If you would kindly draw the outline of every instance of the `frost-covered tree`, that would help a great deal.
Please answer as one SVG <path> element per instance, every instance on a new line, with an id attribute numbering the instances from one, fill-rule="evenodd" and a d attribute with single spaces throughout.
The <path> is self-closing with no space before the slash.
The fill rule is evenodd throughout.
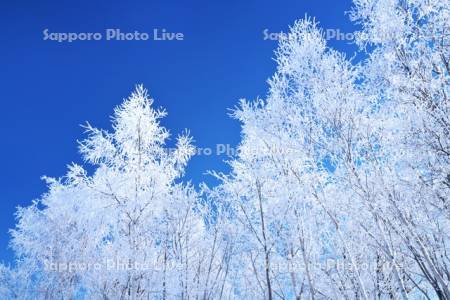
<path id="1" fill-rule="evenodd" d="M 450 1 L 383 1 L 356 1 L 352 17 L 363 25 L 357 41 L 361 47 L 372 48 L 364 70 L 365 82 L 363 86 L 365 95 L 376 98 L 379 110 L 372 119 L 377 129 L 377 139 L 372 145 L 377 148 L 374 152 L 374 168 L 377 172 L 379 194 L 384 196 L 378 201 L 385 204 L 384 216 L 381 220 L 380 231 L 395 237 L 396 242 L 385 243 L 385 252 L 394 259 L 397 255 L 402 265 L 398 267 L 403 277 L 403 284 L 399 282 L 398 287 L 402 292 L 403 298 L 412 295 L 450 299 L 449 239 L 450 225 L 449 197 L 450 193 L 450 103 L 449 99 L 450 87 Z"/>
<path id="2" fill-rule="evenodd" d="M 237 278 L 234 283 L 238 297 L 251 298 L 403 298 L 432 298 L 449 299 L 449 175 L 448 147 L 449 143 L 449 75 L 448 30 L 450 7 L 448 1 L 356 1 L 352 17 L 363 24 L 358 41 L 369 57 L 360 64 L 355 64 L 343 55 L 327 47 L 321 32 L 311 20 L 307 19 L 296 23 L 277 49 L 277 72 L 269 82 L 270 90 L 266 100 L 243 101 L 234 115 L 242 124 L 242 140 L 239 155 L 231 161 L 232 172 L 227 175 L 217 174 L 223 183 L 215 190 L 226 204 L 229 221 L 237 223 L 237 268 L 245 271 L 245 276 Z"/>
<path id="3" fill-rule="evenodd" d="M 153 101 L 142 86 L 138 86 L 135 92 L 116 109 L 113 118 L 113 131 L 109 132 L 85 125 L 88 137 L 80 143 L 80 150 L 85 161 L 93 166 L 92 175 L 81 166 L 73 164 L 63 179 L 47 179 L 49 190 L 42 198 L 29 207 L 21 208 L 17 212 L 18 225 L 12 232 L 12 244 L 17 256 L 17 270 L 2 269 L 2 277 L 9 286 L 13 276 L 20 277 L 27 289 L 21 288 L 17 298 L 70 299 L 79 296 L 108 299 L 187 298 L 200 292 L 198 285 L 205 272 L 203 261 L 207 260 L 208 251 L 204 218 L 197 194 L 191 186 L 177 183 L 177 179 L 182 175 L 187 162 L 194 152 L 190 137 L 186 135 L 179 136 L 175 149 L 170 149 L 165 145 L 170 133 L 158 123 L 166 112 L 152 108 Z"/>
<path id="4" fill-rule="evenodd" d="M 308 18 L 296 22 L 280 43 L 276 53 L 277 70 L 270 80 L 267 98 L 254 101 L 242 100 L 232 115 L 242 124 L 242 139 L 236 156 L 229 160 L 231 171 L 227 174 L 213 173 L 222 182 L 214 188 L 203 187 L 200 194 L 189 184 L 179 183 L 186 164 L 194 152 L 189 135 L 181 135 L 174 150 L 165 145 L 170 133 L 158 123 L 166 112 L 152 108 L 153 102 L 141 86 L 114 112 L 112 133 L 86 125 L 88 137 L 80 143 L 80 151 L 89 169 L 73 164 L 64 178 L 48 179 L 49 191 L 29 207 L 19 209 L 11 243 L 17 255 L 16 268 L 0 267 L 0 295 L 9 299 L 70 299 L 74 298 L 135 299 L 450 299 L 450 160 L 449 82 L 450 76 L 450 2 L 433 0 L 355 0 L 351 18 L 362 28 L 357 34 L 361 62 L 357 63 L 328 46 L 316 22 Z"/>
<path id="5" fill-rule="evenodd" d="M 224 183 L 217 188 L 223 199 L 229 202 L 229 218 L 236 223 L 243 237 L 237 241 L 239 246 L 241 267 L 249 273 L 238 281 L 240 297 L 249 298 L 334 298 L 348 295 L 347 290 L 352 290 L 353 296 L 367 295 L 364 279 L 359 269 L 359 261 L 368 257 L 359 257 L 363 252 L 361 241 L 362 237 L 353 233 L 349 208 L 358 209 L 352 201 L 352 195 L 343 187 L 339 189 L 331 170 L 336 168 L 335 160 L 343 158 L 343 154 L 337 143 L 338 131 L 346 131 L 353 125 L 342 122 L 356 112 L 360 93 L 354 86 L 358 73 L 342 54 L 327 48 L 321 33 L 309 19 L 295 23 L 287 37 L 281 41 L 277 54 L 278 70 L 270 81 L 270 91 L 266 101 L 259 100 L 253 103 L 243 101 L 233 115 L 242 122 L 243 140 L 239 148 L 239 156 L 231 162 L 233 172 L 227 176 L 218 175 Z M 333 270 L 326 267 L 329 259 L 336 260 L 343 259 L 345 264 L 351 266 L 351 270 Z"/>

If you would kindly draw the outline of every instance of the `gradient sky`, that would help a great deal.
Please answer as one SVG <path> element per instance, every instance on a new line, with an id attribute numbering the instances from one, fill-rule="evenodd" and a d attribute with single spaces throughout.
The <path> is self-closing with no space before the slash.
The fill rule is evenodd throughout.
<path id="1" fill-rule="evenodd" d="M 208 1 L 95 1 L 42 1 L 2 0 L 0 4 L 0 84 L 1 88 L 0 147 L 1 168 L 0 173 L 0 261 L 11 262 L 12 252 L 8 249 L 9 229 L 14 227 L 14 214 L 17 206 L 28 205 L 47 190 L 40 176 L 60 177 L 65 174 L 67 164 L 74 162 L 81 163 L 76 141 L 83 138 L 83 130 L 79 125 L 88 121 L 94 126 L 110 129 L 110 116 L 114 109 L 134 88 L 135 84 L 142 83 L 148 89 L 157 106 L 165 108 L 169 115 L 161 122 L 175 136 L 188 127 L 199 148 L 214 147 L 218 144 L 230 144 L 233 148 L 240 140 L 240 124 L 228 116 L 229 109 L 234 107 L 240 98 L 253 99 L 266 96 L 267 80 L 276 68 L 273 58 L 277 42 L 264 39 L 263 31 L 275 32 L 286 31 L 295 20 L 308 15 L 316 18 L 324 29 L 338 29 L 344 33 L 354 30 L 345 12 L 351 9 L 351 0 L 288 0 L 258 1 L 248 0 Z M 51 32 L 103 32 L 109 28 L 117 28 L 124 32 L 140 31 L 152 34 L 154 29 L 183 33 L 183 41 L 80 41 L 60 43 L 43 39 L 43 30 L 47 29 Z M 211 185 L 216 182 L 203 173 L 210 169 L 226 171 L 225 156 L 194 156 L 184 178 L 197 184 L 204 181 Z M 331 39 L 329 45 L 351 55 L 356 48 L 348 42 Z"/>

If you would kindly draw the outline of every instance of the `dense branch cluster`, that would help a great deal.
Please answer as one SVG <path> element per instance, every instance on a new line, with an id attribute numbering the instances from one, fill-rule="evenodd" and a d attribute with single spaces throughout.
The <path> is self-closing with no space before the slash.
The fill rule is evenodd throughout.
<path id="1" fill-rule="evenodd" d="M 158 123 L 166 113 L 153 107 L 153 101 L 141 85 L 114 112 L 112 133 L 86 125 L 87 138 L 80 143 L 80 153 L 93 172 L 80 165 L 71 165 L 66 176 L 60 179 L 46 178 L 50 191 L 30 206 L 19 209 L 11 243 L 18 259 L 15 268 L 0 266 L 0 294 L 3 299 L 340 299 L 450 299 L 450 2 L 446 0 L 355 0 L 351 18 L 362 29 L 356 34 L 362 60 L 357 63 L 327 46 L 323 33 L 311 19 L 296 21 L 276 52 L 277 71 L 270 80 L 267 98 L 241 102 L 232 115 L 242 124 L 242 138 L 237 155 L 229 159 L 231 170 L 228 174 L 212 173 L 222 182 L 217 186 L 196 188 L 180 181 L 189 160 L 196 151 L 188 134 L 178 136 L 175 150 L 167 147 L 169 132 Z"/>

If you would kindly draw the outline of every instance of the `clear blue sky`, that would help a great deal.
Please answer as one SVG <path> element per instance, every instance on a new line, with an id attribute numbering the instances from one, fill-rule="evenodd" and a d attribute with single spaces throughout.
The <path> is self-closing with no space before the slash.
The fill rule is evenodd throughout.
<path id="1" fill-rule="evenodd" d="M 78 125 L 88 121 L 95 126 L 109 129 L 112 110 L 127 96 L 137 83 L 143 83 L 149 90 L 157 105 L 165 108 L 169 112 L 163 123 L 175 136 L 187 127 L 194 137 L 198 147 L 213 147 L 217 144 L 238 144 L 240 137 L 239 124 L 228 116 L 228 109 L 234 107 L 240 98 L 254 99 L 258 96 L 265 97 L 267 90 L 267 80 L 276 69 L 273 59 L 277 42 L 263 39 L 263 30 L 267 29 L 271 32 L 287 31 L 289 25 L 306 14 L 316 17 L 323 28 L 337 28 L 344 32 L 351 32 L 353 28 L 345 12 L 351 8 L 350 0 L 289 0 L 267 1 L 239 0 L 217 1 L 126 1 L 34 1 L 11 0 L 0 2 L 0 84 L 1 88 L 0 147 L 1 168 L 0 173 L 0 260 L 11 261 L 12 253 L 8 249 L 9 229 L 14 227 L 14 213 L 18 205 L 28 205 L 47 190 L 40 177 L 44 175 L 59 177 L 65 174 L 67 163 L 81 162 L 76 141 L 83 138 L 83 129 Z M 51 32 L 103 32 L 108 28 L 118 28 L 124 32 L 151 32 L 155 29 L 184 33 L 184 41 L 79 41 L 64 43 L 43 40 L 43 31 L 46 27 Z M 185 178 L 197 184 L 203 181 L 214 184 L 213 180 L 203 174 L 209 169 L 226 170 L 225 156 L 194 156 Z M 346 41 L 330 40 L 330 45 L 351 55 L 355 48 Z"/>

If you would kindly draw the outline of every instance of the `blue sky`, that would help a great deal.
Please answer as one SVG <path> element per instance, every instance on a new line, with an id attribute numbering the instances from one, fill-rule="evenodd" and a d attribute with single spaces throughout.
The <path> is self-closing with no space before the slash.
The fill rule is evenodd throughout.
<path id="1" fill-rule="evenodd" d="M 0 83 L 1 87 L 0 148 L 1 167 L 0 176 L 0 260 L 10 261 L 13 253 L 8 249 L 9 229 L 15 226 L 14 215 L 17 205 L 28 205 L 47 190 L 40 177 L 44 175 L 59 177 L 65 174 L 67 164 L 74 162 L 81 163 L 76 141 L 83 138 L 83 130 L 79 125 L 88 121 L 94 126 L 109 129 L 112 110 L 129 94 L 136 84 L 141 83 L 147 87 L 157 106 L 164 107 L 169 113 L 162 123 L 175 136 L 187 127 L 196 141 L 195 146 L 215 148 L 217 144 L 237 145 L 240 138 L 239 123 L 228 116 L 229 109 L 234 107 L 240 98 L 253 99 L 266 96 L 267 80 L 273 73 L 276 66 L 273 60 L 276 41 L 264 40 L 263 30 L 271 32 L 287 31 L 289 25 L 306 14 L 315 17 L 324 29 L 338 29 L 342 32 L 351 32 L 353 28 L 345 12 L 351 8 L 350 0 L 208 1 L 120 1 L 31 1 L 11 0 L 0 2 Z M 50 32 L 104 32 L 109 28 L 117 28 L 124 32 L 138 31 L 153 34 L 153 30 L 182 33 L 185 38 L 181 41 L 79 41 L 60 43 L 43 39 L 45 28 Z M 203 181 L 214 185 L 214 180 L 203 174 L 210 169 L 226 171 L 225 156 L 194 156 L 184 178 L 197 184 Z M 329 45 L 351 55 L 356 48 L 348 42 L 331 39 Z"/>

